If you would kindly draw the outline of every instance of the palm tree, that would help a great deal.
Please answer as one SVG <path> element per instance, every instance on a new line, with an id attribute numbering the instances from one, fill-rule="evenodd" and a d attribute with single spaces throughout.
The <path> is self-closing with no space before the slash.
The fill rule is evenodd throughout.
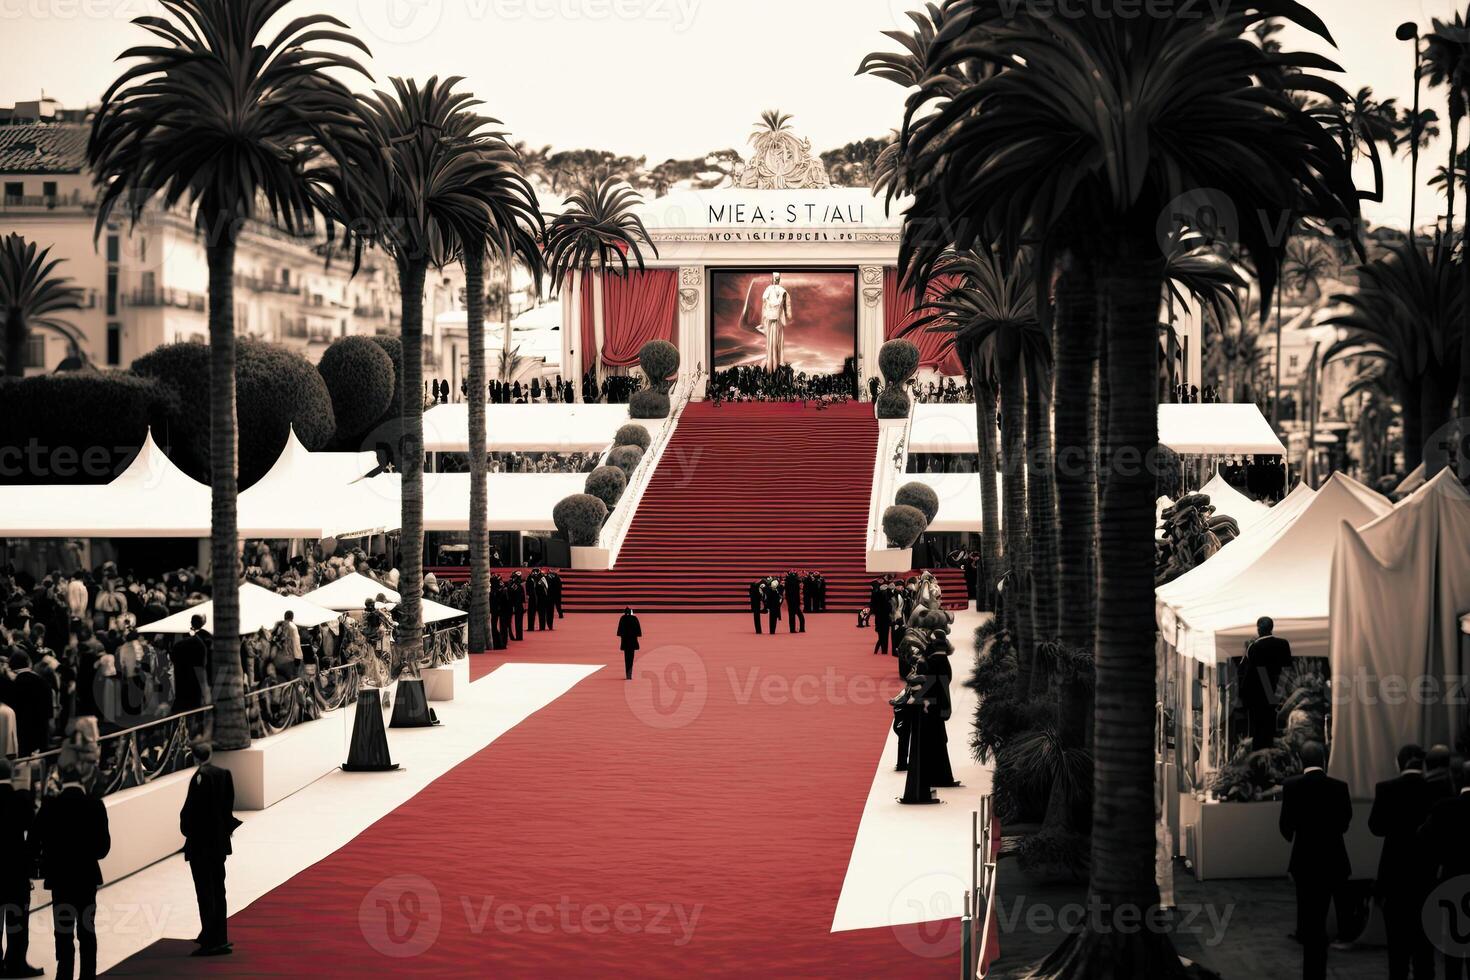
<path id="1" fill-rule="evenodd" d="M 341 177 L 329 202 L 335 219 L 353 231 L 357 239 L 382 247 L 395 261 L 400 289 L 404 392 L 423 388 L 423 303 L 425 279 L 430 266 L 440 268 L 460 258 L 468 241 L 472 249 L 490 233 L 491 221 L 524 221 L 521 206 L 507 203 L 517 197 L 523 178 L 507 171 L 507 158 L 498 138 L 472 139 L 465 127 L 484 125 L 470 110 L 476 103 L 470 94 L 454 90 L 461 79 L 432 77 L 423 83 L 393 77 L 391 93 L 380 91 L 359 101 L 359 123 L 353 132 L 334 132 L 334 150 L 341 159 Z M 401 457 L 402 485 L 399 648 L 410 687 L 400 686 L 399 706 L 412 705 L 401 716 L 395 711 L 395 724 L 420 725 L 429 723 L 418 666 L 422 651 L 423 527 L 423 404 L 419 398 L 405 398 L 402 407 Z M 498 195 L 505 212 L 491 218 L 489 198 Z M 515 235 L 509 223 L 497 226 L 494 236 Z M 467 289 L 470 297 L 483 296 L 483 285 Z"/>
<path id="2" fill-rule="evenodd" d="M 574 289 L 593 288 L 595 316 L 601 318 L 601 277 L 608 273 L 626 276 L 630 270 L 628 256 L 630 252 L 640 271 L 644 269 L 643 244 L 652 249 L 655 257 L 659 254 L 636 210 L 642 198 L 626 184 L 609 176 L 596 185 L 589 184 L 576 190 L 565 200 L 563 212 L 549 223 L 546 233 L 546 264 L 554 288 L 560 293 L 570 273 L 577 273 Z M 584 352 L 583 372 L 590 366 L 600 373 L 601 351 Z"/>
<path id="3" fill-rule="evenodd" d="M 73 285 L 70 277 L 58 276 L 55 272 L 62 259 L 49 259 L 50 248 L 42 249 L 13 232 L 0 241 L 0 329 L 3 333 L 3 345 L 0 349 L 0 374 L 19 377 L 24 373 L 26 343 L 33 330 L 46 330 L 60 334 L 68 343 L 73 355 L 85 359 L 86 355 L 78 329 L 60 314 L 81 309 L 82 291 Z"/>
<path id="4" fill-rule="evenodd" d="M 1424 444 L 1429 436 L 1449 421 L 1463 346 L 1461 331 L 1466 300 L 1463 276 L 1447 245 L 1420 246 L 1407 240 L 1391 245 L 1386 254 L 1358 267 L 1358 290 L 1334 296 L 1333 304 L 1342 304 L 1347 310 L 1324 321 L 1324 325 L 1344 328 L 1348 334 L 1324 353 L 1323 362 L 1349 356 L 1382 362 L 1392 380 L 1403 411 L 1405 470 L 1409 473 L 1424 461 Z"/>
<path id="5" fill-rule="evenodd" d="M 132 21 L 157 39 L 150 45 L 128 49 L 120 57 L 142 59 L 127 68 L 107 90 L 94 117 L 86 155 L 100 192 L 94 237 L 98 237 L 120 203 L 135 224 L 145 206 L 189 206 L 205 243 L 209 280 L 211 556 L 214 609 L 214 739 L 217 749 L 236 749 L 250 744 L 239 649 L 235 344 L 233 276 L 237 237 L 251 219 L 269 220 L 292 234 L 313 235 L 317 213 L 318 142 L 326 129 L 349 119 L 353 97 L 334 73 L 367 74 L 351 56 L 315 46 L 325 41 L 369 52 L 335 17 L 312 14 L 290 20 L 272 38 L 264 35 L 266 24 L 288 7 L 289 0 L 171 0 L 162 16 L 143 16 Z"/>
<path id="6" fill-rule="evenodd" d="M 994 0 L 959 0 L 948 9 L 964 25 L 948 43 L 950 60 L 985 59 L 1002 69 L 951 98 L 939 99 L 916 125 L 907 146 L 906 172 L 935 175 L 919 187 L 912 207 L 922 215 L 948 217 L 963 247 L 978 238 L 1015 242 L 1030 234 L 1047 250 L 1075 244 L 1095 264 L 1106 345 L 1108 405 L 1103 454 L 1108 467 L 1100 510 L 1093 843 L 1089 901 L 1102 908 L 1140 910 L 1156 906 L 1154 771 L 1155 635 L 1152 576 L 1155 475 L 1143 462 L 1158 444 L 1156 387 L 1138 380 L 1156 375 L 1158 314 L 1165 290 L 1165 259 L 1158 221 L 1186 193 L 1208 192 L 1237 215 L 1300 213 L 1355 224 L 1358 198 L 1341 145 L 1315 116 L 1287 96 L 1292 90 L 1310 90 L 1342 103 L 1348 96 L 1312 71 L 1326 64 L 1315 57 L 1270 52 L 1240 40 L 1265 14 L 1251 0 L 1226 0 L 1211 18 L 1169 16 L 1131 20 L 1091 15 L 1056 19 L 1014 9 L 1002 32 L 994 29 Z M 1183 976 L 1184 970 L 1166 934 L 1088 927 L 1065 942 L 1038 970 L 1046 976 Z M 1275 288 L 1281 243 L 1267 226 L 1246 219 L 1238 230 L 1243 250 L 1254 259 L 1267 297 Z M 1272 4 L 1270 13 L 1330 40 L 1321 20 L 1301 6 Z M 902 256 L 908 266 L 928 264 L 929 245 L 906 232 Z M 1256 80 L 1275 74 L 1279 90 Z M 909 102 L 929 102 L 922 88 Z"/>
<path id="7" fill-rule="evenodd" d="M 1423 69 L 1424 78 L 1431 87 L 1447 87 L 1449 142 L 1446 174 L 1447 212 L 1445 232 L 1453 236 L 1455 201 L 1456 164 L 1459 160 L 1458 131 L 1467 109 L 1467 86 L 1470 82 L 1470 27 L 1466 17 L 1457 12 L 1450 21 L 1432 20 L 1433 30 L 1424 38 Z"/>

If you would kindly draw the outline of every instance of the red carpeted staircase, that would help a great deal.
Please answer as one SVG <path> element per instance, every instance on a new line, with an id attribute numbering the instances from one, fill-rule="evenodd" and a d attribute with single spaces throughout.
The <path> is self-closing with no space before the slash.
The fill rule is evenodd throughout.
<path id="1" fill-rule="evenodd" d="M 853 403 L 820 409 L 793 403 L 735 403 L 717 408 L 707 401 L 688 405 L 649 485 L 612 572 L 565 571 L 567 611 L 612 611 L 630 604 L 638 609 L 701 612 L 748 610 L 747 586 L 756 578 L 793 569 L 821 571 L 828 583 L 828 611 L 852 612 L 866 603 L 871 575 L 865 571 L 866 533 L 878 429 L 869 404 Z M 964 580 L 957 571 L 946 571 L 942 580 L 948 598 L 964 599 Z"/>

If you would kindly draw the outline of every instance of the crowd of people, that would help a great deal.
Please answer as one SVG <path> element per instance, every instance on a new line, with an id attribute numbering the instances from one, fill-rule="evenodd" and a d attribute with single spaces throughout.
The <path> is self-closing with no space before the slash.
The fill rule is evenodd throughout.
<path id="1" fill-rule="evenodd" d="M 490 576 L 489 591 L 490 615 L 488 634 L 493 650 L 505 650 L 511 642 L 523 641 L 525 632 L 554 630 L 556 619 L 564 618 L 563 603 L 563 581 L 556 569 L 544 570 L 540 567 L 531 569 L 528 575 L 516 570 L 505 576 L 495 573 Z M 439 601 L 454 608 L 469 611 L 470 601 L 468 582 L 444 589 Z"/>
<path id="2" fill-rule="evenodd" d="M 787 610 L 788 632 L 795 633 L 806 631 L 805 612 L 826 612 L 826 581 L 820 572 L 793 570 L 783 575 L 765 576 L 751 583 L 748 588 L 749 606 L 756 634 L 762 634 L 762 616 L 766 617 L 769 633 L 773 635 L 777 632 L 783 604 Z"/>
<path id="3" fill-rule="evenodd" d="M 596 468 L 601 458 L 599 454 L 590 452 L 492 452 L 487 455 L 488 473 L 588 473 Z M 441 472 L 468 472 L 468 453 L 443 453 L 436 456 L 436 471 Z"/>
<path id="4" fill-rule="evenodd" d="M 785 365 L 773 372 L 759 366 L 745 365 L 714 371 L 707 384 L 707 396 L 717 408 L 724 402 L 813 402 L 820 406 L 847 402 L 857 397 L 857 378 L 850 359 L 843 372 L 835 374 L 810 374 L 796 371 L 791 365 Z"/>
<path id="5" fill-rule="evenodd" d="M 906 472 L 911 473 L 935 474 L 952 473 L 975 473 L 975 459 L 973 454 L 954 453 L 912 452 L 907 455 Z"/>
<path id="6" fill-rule="evenodd" d="M 609 375 L 598 381 L 595 371 L 590 370 L 583 374 L 582 385 L 582 400 L 587 403 L 622 404 L 628 403 L 632 395 L 642 387 L 642 379 L 634 375 Z"/>
<path id="7" fill-rule="evenodd" d="M 533 377 L 527 382 L 516 381 L 492 380 L 486 383 L 485 400 L 486 404 L 549 404 L 574 402 L 576 393 L 571 381 L 564 381 L 559 374 L 552 378 Z M 450 404 L 453 394 L 453 390 L 449 381 L 442 379 L 433 379 L 425 382 L 425 405 Z M 459 387 L 459 400 L 467 402 L 470 396 L 468 380 L 461 380 Z"/>

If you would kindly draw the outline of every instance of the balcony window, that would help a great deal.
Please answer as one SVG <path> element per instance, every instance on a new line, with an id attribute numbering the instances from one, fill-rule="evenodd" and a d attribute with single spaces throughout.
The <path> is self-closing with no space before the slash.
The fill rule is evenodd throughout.
<path id="1" fill-rule="evenodd" d="M 107 235 L 106 250 L 106 260 L 110 263 L 118 263 L 120 255 L 120 236 L 113 234 Z"/>
<path id="2" fill-rule="evenodd" d="M 45 368 L 45 337 L 40 334 L 32 334 L 26 338 L 26 343 L 24 355 L 24 366 L 29 369 Z"/>
<path id="3" fill-rule="evenodd" d="M 121 324 L 116 322 L 109 322 L 107 326 L 106 343 L 106 362 L 108 366 L 118 366 L 121 362 Z"/>
<path id="4" fill-rule="evenodd" d="M 4 185 L 4 197 L 7 204 L 19 204 L 24 196 L 24 186 L 23 182 L 13 181 L 7 181 Z"/>

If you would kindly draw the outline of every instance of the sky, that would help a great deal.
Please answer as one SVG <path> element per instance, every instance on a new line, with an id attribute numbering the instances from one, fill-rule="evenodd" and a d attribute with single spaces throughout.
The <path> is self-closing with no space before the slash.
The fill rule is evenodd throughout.
<path id="1" fill-rule="evenodd" d="M 649 164 L 744 145 L 763 109 L 778 108 L 794 116 L 793 128 L 819 151 L 870 136 L 881 136 L 900 122 L 903 91 L 889 82 L 854 74 L 865 53 L 896 47 L 880 33 L 909 24 L 904 15 L 918 0 L 296 0 L 289 12 L 327 12 L 344 20 L 373 50 L 367 65 L 381 85 L 390 75 L 460 75 L 518 140 L 565 149 L 589 147 L 648 158 Z M 0 0 L 0 105 L 47 95 L 72 108 L 95 102 L 118 71 L 113 59 L 125 48 L 150 37 L 128 21 L 156 10 L 153 0 Z M 1452 0 L 1305 0 L 1334 33 L 1344 88 L 1372 87 L 1375 97 L 1410 104 L 1413 96 L 1413 46 L 1394 38 L 1395 26 L 1411 18 L 1427 31 L 1433 18 L 1452 14 Z M 1410 169 L 1406 154 L 1385 161 L 1385 202 L 1364 206 L 1370 221 L 1404 226 L 1409 212 Z M 1421 159 L 1419 223 L 1444 210 L 1444 203 L 1426 184 L 1447 151 L 1447 139 Z M 1446 116 L 1443 93 L 1425 90 L 1423 104 Z M 1359 184 L 1369 184 L 1372 169 L 1364 165 Z"/>

